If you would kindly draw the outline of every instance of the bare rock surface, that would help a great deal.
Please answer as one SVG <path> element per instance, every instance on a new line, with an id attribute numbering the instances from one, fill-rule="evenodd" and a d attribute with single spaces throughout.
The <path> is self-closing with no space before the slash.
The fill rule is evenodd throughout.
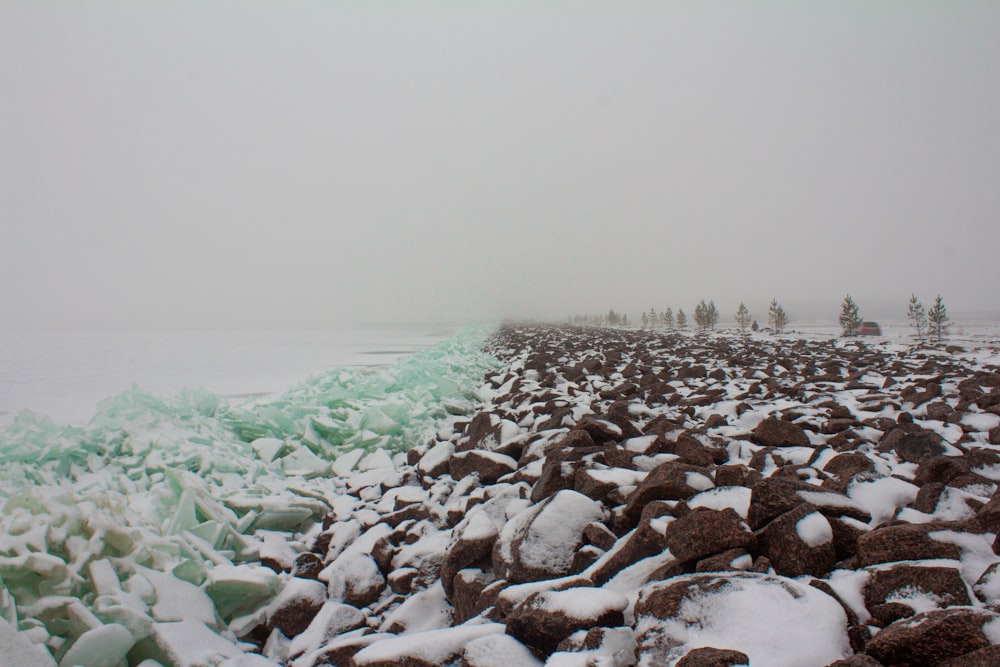
<path id="1" fill-rule="evenodd" d="M 803 428 L 795 424 L 778 418 L 768 417 L 761 421 L 752 433 L 754 441 L 764 446 L 781 447 L 809 446 L 810 442 Z"/>
<path id="2" fill-rule="evenodd" d="M 926 612 L 896 622 L 879 632 L 866 647 L 867 653 L 884 664 L 938 665 L 947 660 L 953 660 L 971 652 L 992 646 L 994 632 L 985 626 L 993 624 L 1000 616 L 995 613 L 979 609 L 967 608 L 952 608 Z"/>
<path id="3" fill-rule="evenodd" d="M 734 549 L 741 549 L 749 546 L 753 537 L 748 528 L 739 515 L 731 507 L 723 510 L 706 509 L 693 511 L 673 521 L 666 528 L 663 540 L 673 556 L 682 561 L 693 561 Z"/>
<path id="4" fill-rule="evenodd" d="M 676 663 L 676 667 L 732 667 L 749 665 L 749 659 L 746 654 L 732 649 L 718 649 L 710 647 L 702 647 L 690 651 Z"/>

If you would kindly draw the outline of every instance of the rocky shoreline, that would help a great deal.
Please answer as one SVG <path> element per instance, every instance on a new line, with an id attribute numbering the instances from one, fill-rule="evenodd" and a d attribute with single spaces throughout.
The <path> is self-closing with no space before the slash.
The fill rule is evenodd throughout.
<path id="1" fill-rule="evenodd" d="M 241 633 L 260 647 L 262 661 L 300 667 L 418 665 L 744 665 L 945 665 L 953 667 L 1000 664 L 1000 369 L 939 349 L 728 334 L 697 336 L 614 328 L 508 325 L 497 330 L 488 347 L 505 367 L 485 379 L 493 398 L 472 417 L 408 452 L 407 465 L 355 473 L 345 479 L 345 492 L 322 524 L 299 536 L 303 551 L 278 548 L 262 553 L 263 562 L 286 577 L 282 591 L 264 612 L 246 620 Z"/>

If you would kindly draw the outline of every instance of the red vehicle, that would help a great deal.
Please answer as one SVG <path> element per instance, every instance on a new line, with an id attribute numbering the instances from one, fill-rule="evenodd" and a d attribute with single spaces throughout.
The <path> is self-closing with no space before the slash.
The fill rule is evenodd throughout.
<path id="1" fill-rule="evenodd" d="M 873 335 L 878 336 L 882 335 L 881 328 L 877 322 L 869 321 L 864 321 L 861 325 L 858 331 L 859 335 Z"/>

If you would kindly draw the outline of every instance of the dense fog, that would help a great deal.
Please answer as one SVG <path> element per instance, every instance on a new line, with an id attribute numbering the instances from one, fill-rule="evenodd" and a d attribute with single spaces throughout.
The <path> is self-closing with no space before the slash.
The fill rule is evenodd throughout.
<path id="1" fill-rule="evenodd" d="M 783 3 L 649 2 L 611 3 L 132 2 L 42 3 L 23 0 L 3 4 L 0 39 L 0 328 L 133 328 L 328 327 L 366 322 L 483 320 L 685 308 L 710 298 L 728 318 L 741 300 L 759 313 L 775 297 L 795 316 L 833 319 L 848 292 L 869 316 L 902 318 L 911 292 L 928 304 L 940 292 L 954 315 L 997 312 L 1000 174 L 999 4 L 992 2 Z"/>

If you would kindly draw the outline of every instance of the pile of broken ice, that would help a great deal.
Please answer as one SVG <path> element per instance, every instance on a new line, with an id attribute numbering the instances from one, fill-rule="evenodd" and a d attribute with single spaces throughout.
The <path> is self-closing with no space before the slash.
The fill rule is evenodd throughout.
<path id="1" fill-rule="evenodd" d="M 183 665 L 217 664 L 222 657 L 234 658 L 233 665 L 254 664 L 239 636 L 258 623 L 261 611 L 282 590 L 283 578 L 259 561 L 269 557 L 282 560 L 292 548 L 285 540 L 287 532 L 328 514 L 342 496 L 347 473 L 390 470 L 405 458 L 405 450 L 470 412 L 478 401 L 483 374 L 497 363 L 481 352 L 484 330 L 469 330 L 435 348 L 413 355 L 391 368 L 336 370 L 314 378 L 278 397 L 235 408 L 206 392 L 187 391 L 170 400 L 154 397 L 136 388 L 102 402 L 95 417 L 85 425 L 63 426 L 29 412 L 21 413 L 0 436 L 0 666 L 61 665 Z"/>

